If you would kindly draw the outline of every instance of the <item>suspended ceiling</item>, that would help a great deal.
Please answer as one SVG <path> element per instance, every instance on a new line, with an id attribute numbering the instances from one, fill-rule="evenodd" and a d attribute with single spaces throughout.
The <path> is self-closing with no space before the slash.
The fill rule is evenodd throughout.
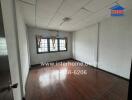
<path id="1" fill-rule="evenodd" d="M 69 31 L 76 31 L 81 29 L 87 26 L 98 22 L 109 17 L 110 17 L 110 8 L 117 3 L 114 2 L 118 1 L 119 4 L 123 5 L 127 9 L 131 9 L 132 4 L 132 0 L 18 0 L 20 3 L 22 14 L 24 18 L 25 22 L 28 26 L 33 26 L 46 29 L 51 29 Z M 64 22 L 63 23 L 63 19 L 66 17 L 70 17 L 71 19 L 70 21 Z"/>

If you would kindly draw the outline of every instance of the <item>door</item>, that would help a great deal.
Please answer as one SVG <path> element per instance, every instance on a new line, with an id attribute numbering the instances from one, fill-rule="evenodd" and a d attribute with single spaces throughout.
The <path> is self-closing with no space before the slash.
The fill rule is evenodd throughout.
<path id="1" fill-rule="evenodd" d="M 131 96 L 132 90 L 132 60 L 131 62 L 131 69 L 130 76 L 129 87 L 128 100 L 132 100 L 132 94 Z"/>
<path id="2" fill-rule="evenodd" d="M 10 69 L 9 68 L 8 54 L 6 42 L 6 38 L 4 32 L 3 21 L 2 17 L 1 2 L 0 4 L 0 100 L 13 100 L 12 88 L 16 88 L 17 86 L 17 84 L 13 85 L 11 85 Z"/>

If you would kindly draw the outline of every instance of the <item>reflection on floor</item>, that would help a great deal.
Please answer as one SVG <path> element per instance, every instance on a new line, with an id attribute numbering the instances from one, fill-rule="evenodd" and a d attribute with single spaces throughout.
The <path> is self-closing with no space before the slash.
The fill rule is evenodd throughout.
<path id="1" fill-rule="evenodd" d="M 84 65 L 83 66 L 81 65 L 70 64 L 67 62 L 65 62 L 65 64 L 50 65 L 45 67 L 42 67 L 38 66 L 38 67 L 31 70 L 30 71 L 27 83 L 26 90 L 26 100 L 127 100 L 128 88 L 128 81 L 122 79 L 107 73 L 91 67 Z M 70 62 L 74 63 L 77 61 L 71 61 Z M 85 70 L 85 74 L 84 72 Z"/>

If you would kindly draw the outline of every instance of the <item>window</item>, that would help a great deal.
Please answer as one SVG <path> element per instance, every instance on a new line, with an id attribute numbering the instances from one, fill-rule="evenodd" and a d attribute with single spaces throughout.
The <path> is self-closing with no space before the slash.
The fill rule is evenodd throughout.
<path id="1" fill-rule="evenodd" d="M 67 51 L 67 38 L 54 38 L 56 39 L 51 38 L 47 38 L 39 37 L 41 38 L 36 38 L 37 48 L 37 52 L 38 54 L 45 53 L 58 52 Z"/>

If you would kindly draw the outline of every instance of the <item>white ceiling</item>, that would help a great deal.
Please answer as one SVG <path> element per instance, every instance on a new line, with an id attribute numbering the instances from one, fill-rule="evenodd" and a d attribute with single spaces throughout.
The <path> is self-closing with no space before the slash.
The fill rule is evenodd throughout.
<path id="1" fill-rule="evenodd" d="M 75 31 L 83 28 L 87 26 L 98 22 L 106 18 L 110 17 L 110 9 L 115 3 L 113 2 L 118 1 L 116 0 L 36 0 L 19 0 L 22 11 L 26 24 L 30 26 L 35 26 L 41 28 L 52 29 L 68 31 Z M 127 5 L 127 9 L 131 9 L 132 5 L 132 0 L 117 0 L 119 1 L 117 2 L 121 4 L 126 7 Z M 61 26 L 60 24 L 63 22 L 63 18 L 65 18 L 66 17 L 70 17 L 72 20 L 68 22 L 64 22 Z"/>

